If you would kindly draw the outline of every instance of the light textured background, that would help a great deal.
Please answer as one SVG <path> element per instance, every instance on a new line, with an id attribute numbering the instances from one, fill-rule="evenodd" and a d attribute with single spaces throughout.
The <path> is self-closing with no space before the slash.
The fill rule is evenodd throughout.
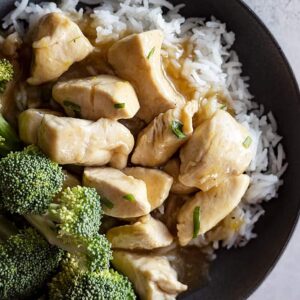
<path id="1" fill-rule="evenodd" d="M 263 21 L 274 35 L 285 53 L 294 71 L 299 83 L 300 83 L 300 0 L 244 0 L 258 15 Z M 300 223 L 297 228 L 286 250 L 273 271 L 270 275 L 250 298 L 249 300 L 300 300 Z"/>

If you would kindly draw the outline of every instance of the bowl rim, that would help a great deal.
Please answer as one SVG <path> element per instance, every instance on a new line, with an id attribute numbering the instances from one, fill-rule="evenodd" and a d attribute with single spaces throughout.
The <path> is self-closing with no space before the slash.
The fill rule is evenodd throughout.
<path id="1" fill-rule="evenodd" d="M 299 106 L 300 106 L 300 87 L 290 63 L 287 58 L 279 43 L 273 34 L 263 21 L 245 1 L 246 0 L 234 0 L 241 8 L 241 9 L 246 10 L 256 24 L 258 26 L 266 33 L 270 40 L 277 50 L 285 65 L 289 74 L 291 81 L 297 97 Z M 297 208 L 297 212 L 293 220 L 293 224 L 282 247 L 277 250 L 277 254 L 270 265 L 263 274 L 263 275 L 256 279 L 252 287 L 248 289 L 245 293 L 245 299 L 249 298 L 262 284 L 271 273 L 275 267 L 278 263 L 286 249 L 294 233 L 300 217 L 300 199 L 299 199 Z"/>

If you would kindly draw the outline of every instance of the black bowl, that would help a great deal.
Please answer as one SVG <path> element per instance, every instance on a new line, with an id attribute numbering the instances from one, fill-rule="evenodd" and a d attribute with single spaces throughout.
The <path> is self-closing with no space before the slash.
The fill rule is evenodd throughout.
<path id="1" fill-rule="evenodd" d="M 300 166 L 300 136 L 299 132 L 300 126 L 300 95 L 297 83 L 289 65 L 279 46 L 265 26 L 247 6 L 238 0 L 177 0 L 173 3 L 186 3 L 186 7 L 181 11 L 186 17 L 193 16 L 208 17 L 212 15 L 227 23 L 229 29 L 236 33 L 236 42 L 234 46 L 244 66 L 244 74 L 251 77 L 251 91 L 255 96 L 257 102 L 264 104 L 267 111 L 272 110 L 278 122 L 280 134 L 284 137 L 283 143 L 288 159 L 289 167 L 284 177 L 284 185 L 280 190 L 279 197 L 264 205 L 266 213 L 257 224 L 255 230 L 258 234 L 258 238 L 252 241 L 244 248 L 218 252 L 218 257 L 211 265 L 209 273 L 209 280 L 204 284 L 199 283 L 199 287 L 184 294 L 179 298 L 184 299 L 222 300 L 245 299 L 254 291 L 272 269 L 286 246 L 290 238 L 298 218 L 300 207 L 300 189 L 297 182 Z M 0 11 L 2 16 L 12 8 L 15 0 L 0 1 Z"/>

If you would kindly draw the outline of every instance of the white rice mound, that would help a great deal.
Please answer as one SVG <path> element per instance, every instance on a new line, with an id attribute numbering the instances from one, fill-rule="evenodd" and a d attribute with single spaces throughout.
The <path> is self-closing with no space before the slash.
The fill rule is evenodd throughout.
<path id="1" fill-rule="evenodd" d="M 250 130 L 256 154 L 247 172 L 251 179 L 251 184 L 242 201 L 236 209 L 216 228 L 206 235 L 192 241 L 192 244 L 202 246 L 211 243 L 216 250 L 221 246 L 228 248 L 239 246 L 243 246 L 256 235 L 253 231 L 255 224 L 265 211 L 260 204 L 277 196 L 278 189 L 284 182 L 280 179 L 287 168 L 283 146 L 280 142 L 282 137 L 277 134 L 277 126 L 275 118 L 271 112 L 265 114 L 263 106 L 256 103 L 249 91 L 248 77 L 242 76 L 242 64 L 239 60 L 237 53 L 232 49 L 235 39 L 234 33 L 226 31 L 226 25 L 213 17 L 208 21 L 201 18 L 186 18 L 178 13 L 184 5 L 174 6 L 165 0 L 127 0 L 123 1 L 111 0 L 63 0 L 59 6 L 52 2 L 46 2 L 39 5 L 31 3 L 27 0 L 23 0 L 15 3 L 16 9 L 4 18 L 3 27 L 14 29 L 21 35 L 26 34 L 22 20 L 29 23 L 29 28 L 33 28 L 41 17 L 50 12 L 63 12 L 69 15 L 74 20 L 79 20 L 84 13 L 83 9 L 76 10 L 76 6 L 80 2 L 84 4 L 97 5 L 94 9 L 86 8 L 93 19 L 93 25 L 97 33 L 97 42 L 102 42 L 119 39 L 126 32 L 141 32 L 153 29 L 161 29 L 165 35 L 162 55 L 169 58 L 172 64 L 197 90 L 193 98 L 198 98 L 203 92 L 213 88 L 220 90 L 227 96 L 236 115 L 236 119 Z M 178 60 L 182 58 L 183 52 L 179 44 L 188 41 L 193 58 L 184 58 L 183 63 L 179 64 Z M 168 12 L 163 15 L 163 9 Z"/>

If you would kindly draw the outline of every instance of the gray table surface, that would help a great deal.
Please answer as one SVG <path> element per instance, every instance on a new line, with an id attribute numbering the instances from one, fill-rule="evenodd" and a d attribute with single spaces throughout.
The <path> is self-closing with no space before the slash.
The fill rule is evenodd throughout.
<path id="1" fill-rule="evenodd" d="M 300 0 L 244 0 L 258 15 L 268 27 L 278 41 L 286 55 L 294 71 L 299 83 L 300 83 Z M 269 276 L 250 298 L 250 300 L 300 300 L 300 225 L 299 223 L 286 250 L 276 266 Z"/>

